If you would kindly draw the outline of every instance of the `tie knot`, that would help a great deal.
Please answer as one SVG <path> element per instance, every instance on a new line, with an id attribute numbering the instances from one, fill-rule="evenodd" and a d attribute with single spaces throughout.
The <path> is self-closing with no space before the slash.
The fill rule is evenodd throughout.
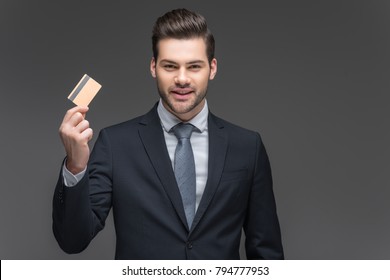
<path id="1" fill-rule="evenodd" d="M 188 123 L 180 123 L 178 124 L 172 128 L 173 131 L 176 137 L 179 139 L 185 138 L 188 139 L 191 137 L 192 132 L 196 129 L 192 124 Z"/>

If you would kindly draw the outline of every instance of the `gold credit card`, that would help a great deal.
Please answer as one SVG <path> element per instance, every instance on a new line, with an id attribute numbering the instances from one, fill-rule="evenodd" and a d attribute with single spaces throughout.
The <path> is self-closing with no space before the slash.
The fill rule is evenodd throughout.
<path id="1" fill-rule="evenodd" d="M 86 74 L 85 74 L 70 94 L 69 93 L 68 99 L 72 101 L 75 104 L 79 106 L 88 106 L 98 92 L 102 86 L 97 82 Z"/>

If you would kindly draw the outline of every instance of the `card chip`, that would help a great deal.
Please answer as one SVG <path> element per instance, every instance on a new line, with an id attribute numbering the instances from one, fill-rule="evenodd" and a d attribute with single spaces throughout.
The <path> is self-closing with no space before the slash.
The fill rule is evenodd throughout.
<path id="1" fill-rule="evenodd" d="M 100 89 L 101 87 L 102 86 L 93 79 L 86 74 L 85 74 L 70 94 L 69 93 L 68 99 L 72 101 L 75 104 L 79 106 L 88 106 Z"/>

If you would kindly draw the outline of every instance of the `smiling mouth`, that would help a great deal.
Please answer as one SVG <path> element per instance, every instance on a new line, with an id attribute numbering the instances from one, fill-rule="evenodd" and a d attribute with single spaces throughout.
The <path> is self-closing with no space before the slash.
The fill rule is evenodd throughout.
<path id="1" fill-rule="evenodd" d="M 179 95 L 185 95 L 189 94 L 193 92 L 193 89 L 191 88 L 174 88 L 176 89 L 172 89 L 171 92 L 171 93 Z"/>

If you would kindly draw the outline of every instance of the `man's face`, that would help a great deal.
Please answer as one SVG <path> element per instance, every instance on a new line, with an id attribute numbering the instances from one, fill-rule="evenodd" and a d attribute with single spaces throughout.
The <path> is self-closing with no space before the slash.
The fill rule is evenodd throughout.
<path id="1" fill-rule="evenodd" d="M 202 38 L 184 39 L 169 39 L 159 40 L 158 47 L 158 55 L 157 62 L 153 57 L 151 63 L 150 68 L 152 76 L 156 78 L 158 90 L 164 106 L 169 111 L 183 121 L 188 121 L 201 111 L 205 102 L 205 97 L 207 92 L 208 80 L 212 80 L 215 76 L 217 71 L 217 62 L 214 58 L 209 65 L 206 50 L 206 44 Z"/>

